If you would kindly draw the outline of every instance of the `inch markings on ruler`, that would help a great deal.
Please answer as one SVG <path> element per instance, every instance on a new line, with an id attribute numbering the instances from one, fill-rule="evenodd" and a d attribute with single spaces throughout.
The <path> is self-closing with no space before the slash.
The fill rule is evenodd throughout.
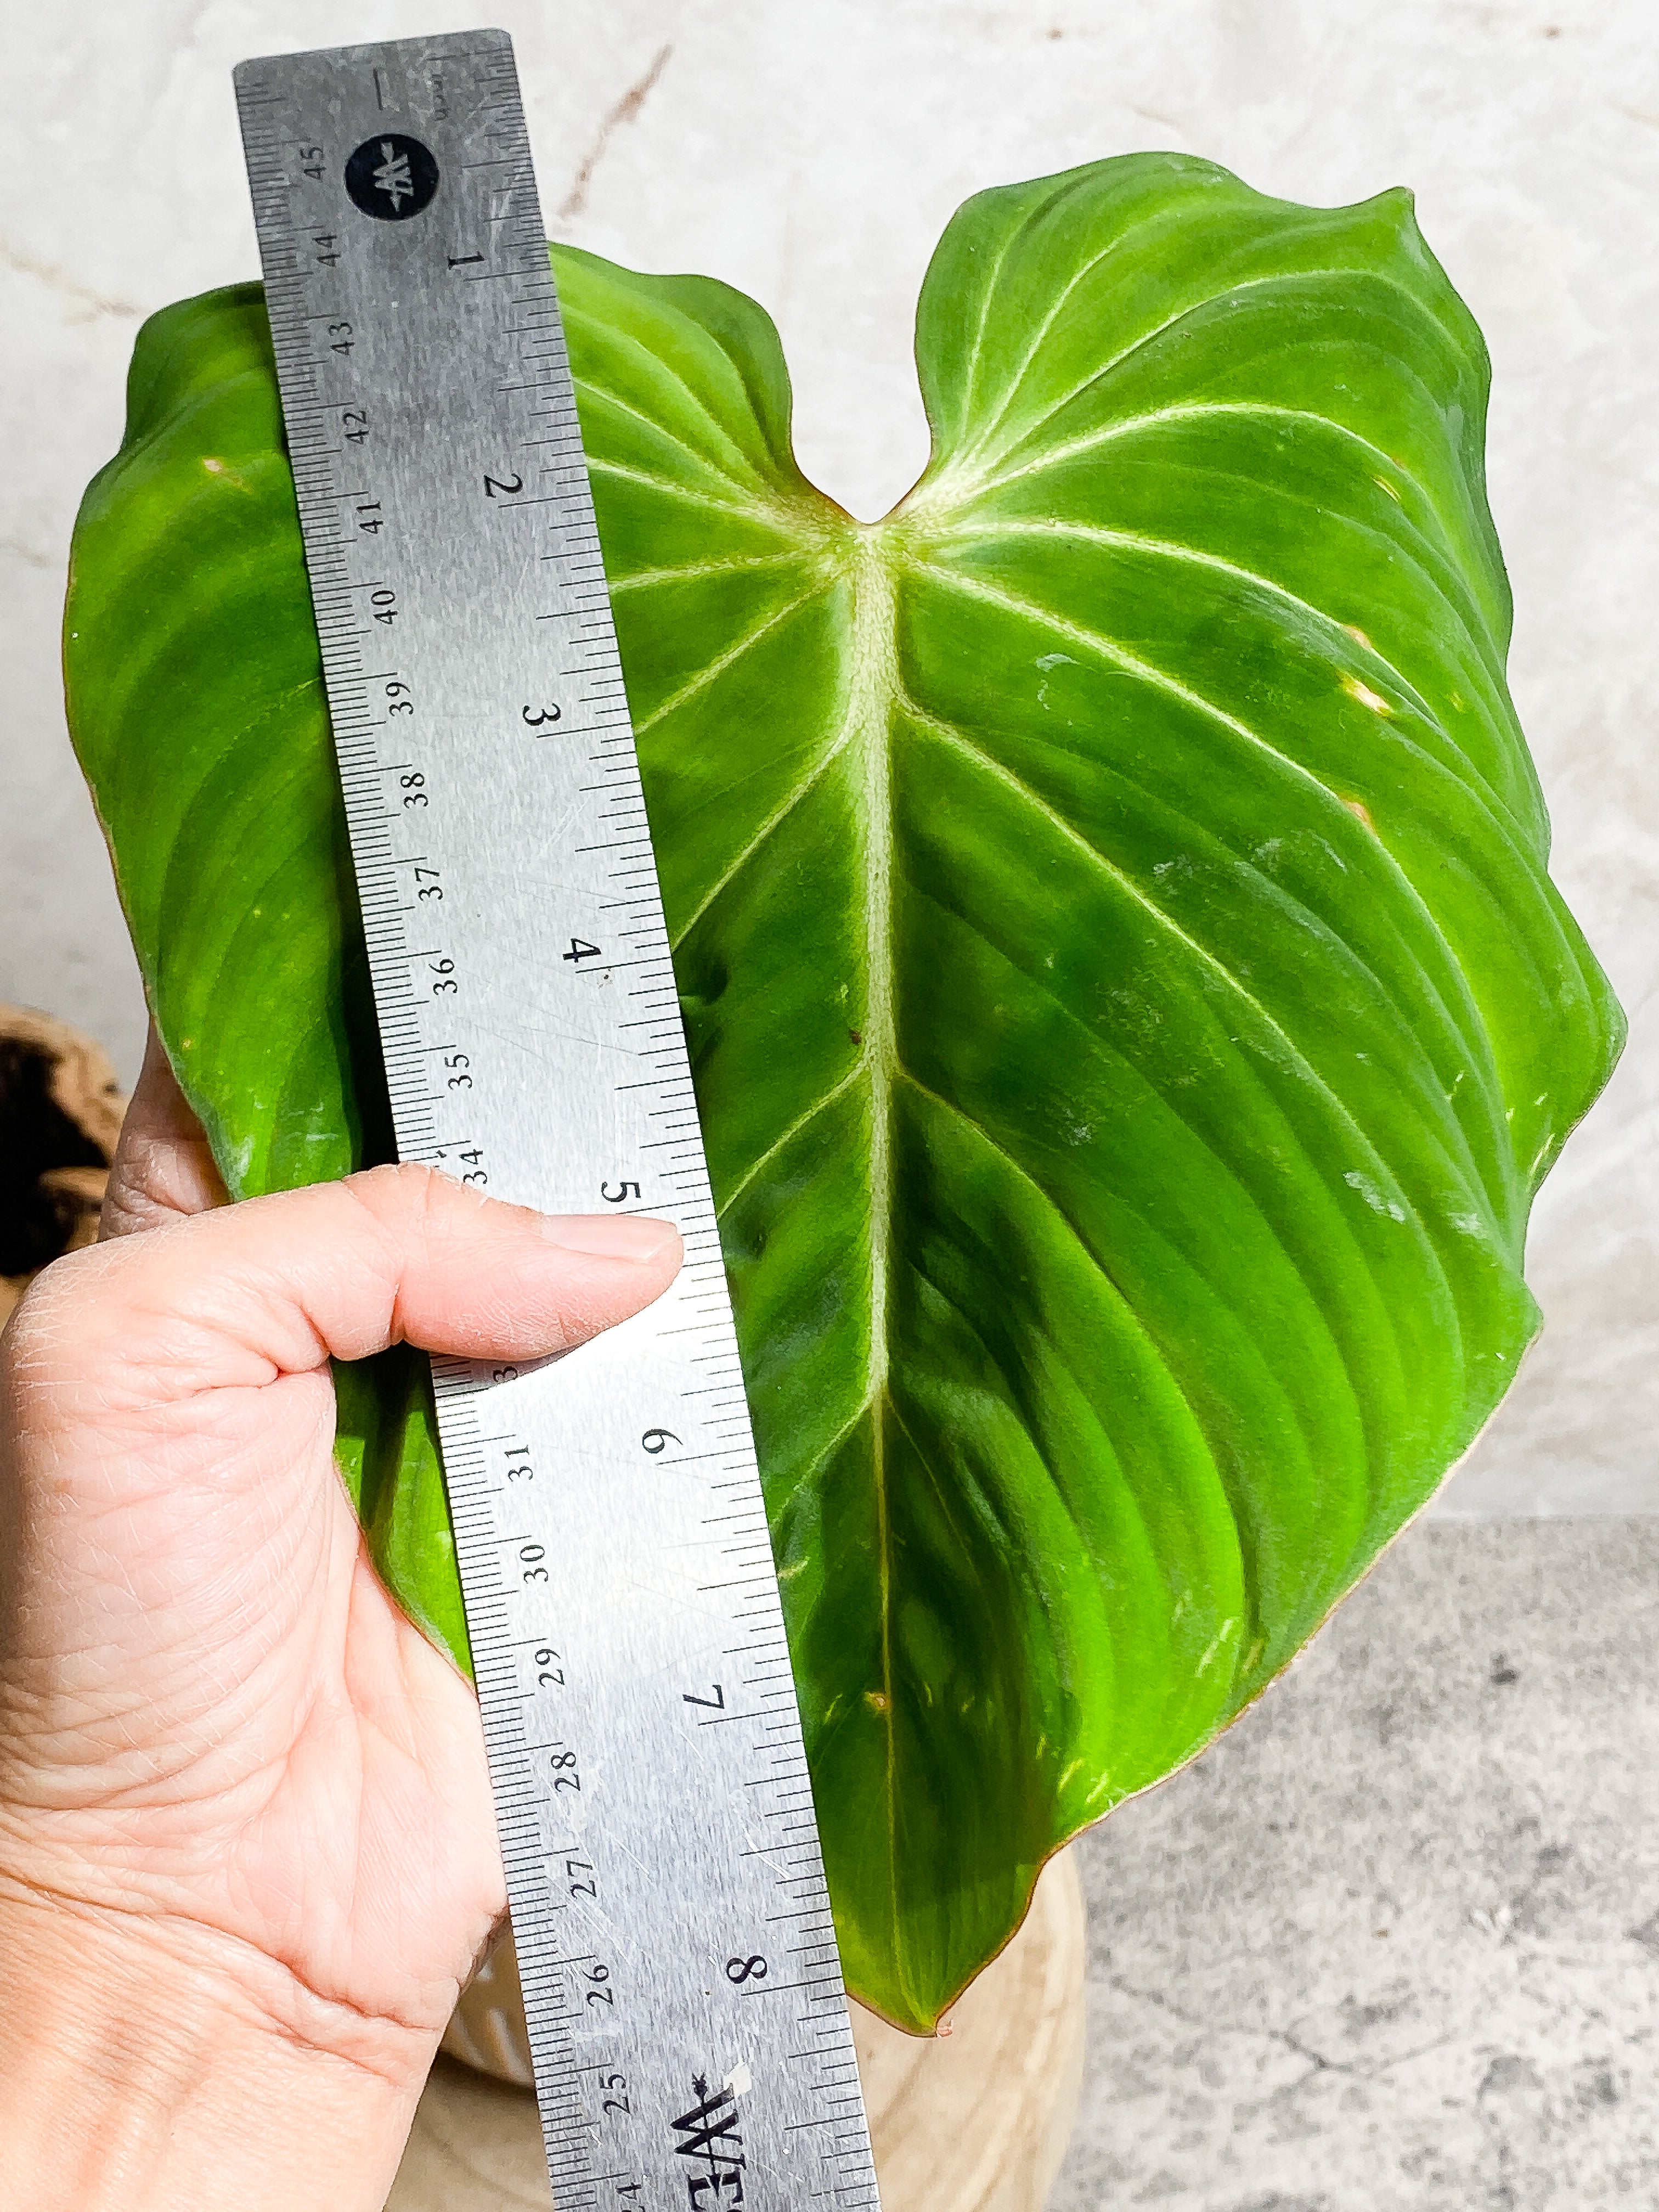
<path id="1" fill-rule="evenodd" d="M 570 375 L 508 38 L 487 31 L 248 61 L 235 76 L 272 336 L 398 1150 L 479 1189 L 556 1212 L 660 1213 L 679 1225 L 688 1257 L 675 1288 L 644 1315 L 541 1368 L 434 1358 L 439 1426 L 551 2177 L 560 2212 L 879 2210 L 775 1576 Z"/>

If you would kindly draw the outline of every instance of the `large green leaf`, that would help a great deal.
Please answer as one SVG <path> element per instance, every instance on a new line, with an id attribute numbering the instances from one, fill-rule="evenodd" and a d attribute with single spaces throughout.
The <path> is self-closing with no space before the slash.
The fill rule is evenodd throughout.
<path id="1" fill-rule="evenodd" d="M 1433 1487 L 1498 1403 L 1537 1323 L 1521 1273 L 1529 1198 L 1617 1051 L 1618 1010 L 1546 874 L 1547 820 L 1504 680 L 1510 599 L 1483 494 L 1484 348 L 1397 192 L 1336 211 L 1272 202 L 1198 161 L 1139 155 L 979 196 L 951 224 L 921 295 L 917 349 L 935 454 L 919 486 L 883 524 L 858 526 L 798 472 L 776 333 L 753 303 L 708 280 L 653 278 L 555 252 L 744 1357 L 844 1957 L 853 1989 L 904 2026 L 926 2027 L 1018 1923 L 1038 1866 L 1063 1839 L 1186 1759 L 1261 1689 Z M 125 446 L 88 492 L 76 538 L 67 650 L 70 708 L 163 1035 L 236 1193 L 333 1176 L 386 1146 L 383 1103 L 261 295 L 246 286 L 167 310 L 140 336 Z M 342 1389 L 342 1449 L 390 1586 L 442 1643 L 465 1656 L 447 1524 L 418 1370 L 396 1359 Z"/>

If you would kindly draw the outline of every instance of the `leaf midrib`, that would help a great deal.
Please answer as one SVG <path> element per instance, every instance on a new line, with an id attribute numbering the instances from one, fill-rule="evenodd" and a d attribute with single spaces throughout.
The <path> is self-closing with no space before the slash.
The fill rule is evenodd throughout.
<path id="1" fill-rule="evenodd" d="M 896 589 L 879 529 L 864 528 L 854 535 L 848 725 L 857 749 L 865 883 L 866 981 L 862 1048 L 870 1085 L 870 1330 L 865 1395 L 872 1423 L 872 1469 L 877 1516 L 882 1712 L 885 1732 L 884 1814 L 891 1925 L 900 1925 L 894 1691 L 891 1637 L 891 1534 L 885 1452 L 889 1364 L 888 1345 L 889 1271 L 893 1180 L 891 1153 L 892 1086 L 898 1064 L 890 954 L 892 900 L 891 704 L 898 695 Z"/>

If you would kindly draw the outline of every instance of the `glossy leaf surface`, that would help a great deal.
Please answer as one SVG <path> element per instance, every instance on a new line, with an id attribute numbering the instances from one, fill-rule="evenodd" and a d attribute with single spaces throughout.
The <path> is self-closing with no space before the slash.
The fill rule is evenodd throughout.
<path id="1" fill-rule="evenodd" d="M 979 197 L 953 220 L 923 289 L 916 347 L 935 454 L 919 487 L 884 524 L 857 526 L 798 472 L 777 337 L 758 307 L 708 280 L 638 276 L 571 251 L 554 251 L 738 1318 L 844 1958 L 854 1991 L 903 2025 L 926 2027 L 1018 1923 L 1039 1864 L 1066 1837 L 1184 1760 L 1263 1686 L 1431 1490 L 1497 1404 L 1537 1322 L 1521 1273 L 1530 1195 L 1617 1051 L 1618 1010 L 1546 875 L 1547 821 L 1504 681 L 1510 600 L 1483 495 L 1485 349 L 1398 193 L 1336 211 L 1270 202 L 1203 162 L 1138 155 Z M 259 292 L 246 287 L 167 310 L 140 337 L 127 443 L 88 493 L 77 537 L 67 647 L 71 708 L 163 1035 L 239 1194 L 339 1174 L 387 1145 L 313 629 Z M 465 1637 L 418 1368 L 397 1358 L 342 1382 L 342 1452 L 391 1587 L 458 1656 Z"/>

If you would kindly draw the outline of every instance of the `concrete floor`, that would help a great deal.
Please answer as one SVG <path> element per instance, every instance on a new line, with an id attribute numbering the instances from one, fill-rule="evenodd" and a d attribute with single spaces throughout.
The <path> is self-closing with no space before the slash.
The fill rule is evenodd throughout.
<path id="1" fill-rule="evenodd" d="M 1193 1766 L 1082 1839 L 1091 1917 L 1090 2061 L 1079 2129 L 1049 2212 L 1513 2212 L 1659 2203 L 1659 1656 L 1654 1635 L 1659 1525 L 1648 1519 L 1419 1524 L 1256 1710 Z"/>

